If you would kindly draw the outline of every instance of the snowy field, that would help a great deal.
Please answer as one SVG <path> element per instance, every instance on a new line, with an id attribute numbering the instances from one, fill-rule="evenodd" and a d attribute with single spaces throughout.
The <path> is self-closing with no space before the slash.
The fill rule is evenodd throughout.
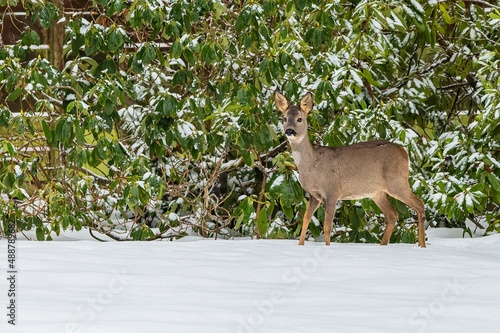
<path id="1" fill-rule="evenodd" d="M 8 281 L 4 276 L 0 283 L 0 298 L 3 309 L 0 332 L 79 332 L 83 333 L 110 332 L 236 332 L 385 332 L 500 332 L 500 235 L 472 239 L 450 238 L 449 231 L 429 230 L 428 247 L 422 250 L 415 245 L 393 244 L 387 246 L 333 243 L 329 248 L 320 243 L 309 242 L 303 247 L 297 246 L 297 241 L 261 240 L 205 240 L 189 237 L 179 241 L 102 243 L 89 240 L 71 241 L 71 234 L 64 234 L 67 241 L 41 242 L 17 241 L 17 292 L 16 327 L 7 324 L 7 301 Z M 7 272 L 7 242 L 2 238 L 0 249 L 0 265 Z"/>

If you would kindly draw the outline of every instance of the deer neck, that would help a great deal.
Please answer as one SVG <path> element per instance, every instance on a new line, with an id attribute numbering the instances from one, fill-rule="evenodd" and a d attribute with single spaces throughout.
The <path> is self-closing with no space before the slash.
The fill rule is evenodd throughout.
<path id="1" fill-rule="evenodd" d="M 305 135 L 302 139 L 294 141 L 289 141 L 291 146 L 292 154 L 295 163 L 299 170 L 306 165 L 308 161 L 313 161 L 314 148 L 312 144 L 309 139 L 308 135 Z"/>

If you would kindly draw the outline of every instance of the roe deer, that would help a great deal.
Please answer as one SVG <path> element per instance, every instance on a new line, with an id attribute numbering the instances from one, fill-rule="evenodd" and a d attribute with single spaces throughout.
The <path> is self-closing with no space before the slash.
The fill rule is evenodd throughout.
<path id="1" fill-rule="evenodd" d="M 310 197 L 303 220 L 299 245 L 304 245 L 307 229 L 312 216 L 320 204 L 325 206 L 324 224 L 324 234 L 326 245 L 330 245 L 330 240 L 337 200 L 349 200 L 365 198 L 372 198 L 384 214 L 386 221 L 386 228 L 380 245 L 387 245 L 389 241 L 399 215 L 390 202 L 388 196 L 389 195 L 411 207 L 418 214 L 418 243 L 419 247 L 425 247 L 425 232 L 424 228 L 425 212 L 423 201 L 411 191 L 408 180 L 409 174 L 409 159 L 406 149 L 390 142 L 381 140 L 364 142 L 344 147 L 328 147 L 312 145 L 308 136 L 307 116 L 313 106 L 312 94 L 308 93 L 302 98 L 298 106 L 290 105 L 287 98 L 276 90 L 274 95 L 277 108 L 284 114 L 283 128 L 292 150 L 292 155 L 298 169 L 300 183 L 304 190 L 309 193 Z"/>

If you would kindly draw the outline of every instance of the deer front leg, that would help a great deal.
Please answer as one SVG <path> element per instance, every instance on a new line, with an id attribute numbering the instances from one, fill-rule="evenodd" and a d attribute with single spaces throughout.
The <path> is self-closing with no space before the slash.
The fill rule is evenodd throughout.
<path id="1" fill-rule="evenodd" d="M 328 247 L 330 245 L 331 231 L 332 233 L 333 225 L 333 220 L 335 215 L 337 202 L 337 197 L 333 197 L 329 199 L 327 203 L 325 203 L 324 224 L 323 227 L 325 243 Z"/>
<path id="2" fill-rule="evenodd" d="M 310 196 L 310 198 L 307 204 L 306 211 L 303 218 L 303 221 L 301 233 L 299 241 L 299 245 L 304 245 L 306 235 L 309 223 L 314 213 L 317 209 L 320 203 L 321 202 L 314 197 L 315 196 Z"/>

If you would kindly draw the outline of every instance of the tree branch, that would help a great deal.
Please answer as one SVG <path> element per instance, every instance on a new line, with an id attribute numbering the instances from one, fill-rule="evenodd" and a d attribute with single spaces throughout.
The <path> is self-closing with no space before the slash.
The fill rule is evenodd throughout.
<path id="1" fill-rule="evenodd" d="M 486 1 L 480 0 L 463 0 L 461 1 L 475 4 L 485 7 L 488 7 L 493 8 L 500 9 L 500 6 L 495 5 Z M 440 2 L 444 2 L 448 0 L 442 0 L 444 1 L 438 1 Z"/>

